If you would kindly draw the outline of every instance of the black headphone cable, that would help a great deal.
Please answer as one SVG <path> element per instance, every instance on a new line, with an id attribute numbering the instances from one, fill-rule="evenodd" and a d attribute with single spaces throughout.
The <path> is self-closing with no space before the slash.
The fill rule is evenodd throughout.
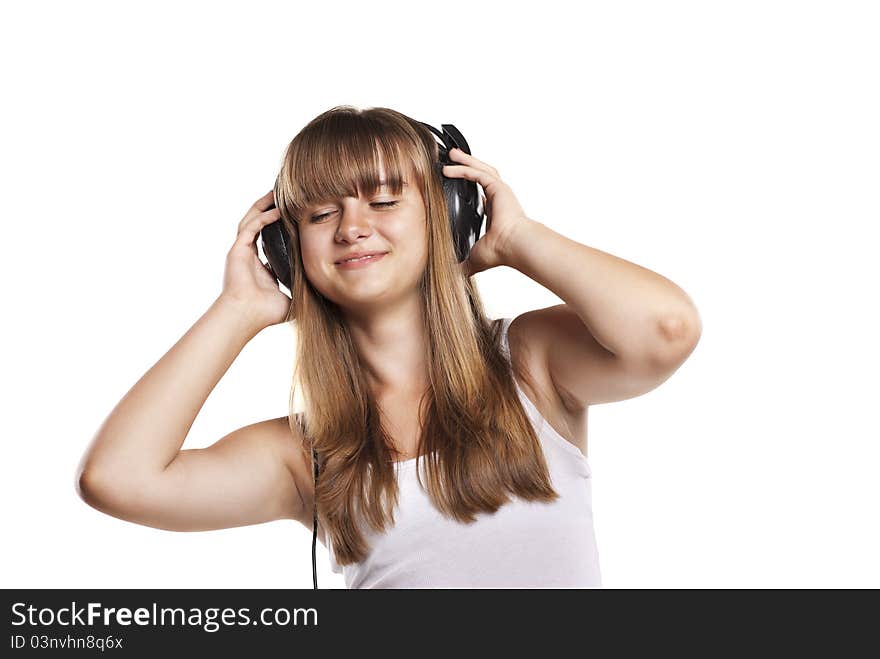
<path id="1" fill-rule="evenodd" d="M 313 589 L 318 589 L 317 581 L 316 558 L 317 523 L 317 514 L 316 495 L 318 471 L 318 465 L 316 452 L 313 447 L 312 451 L 314 474 L 315 485 L 314 489 L 315 493 L 313 496 L 313 530 L 312 553 L 313 575 Z"/>

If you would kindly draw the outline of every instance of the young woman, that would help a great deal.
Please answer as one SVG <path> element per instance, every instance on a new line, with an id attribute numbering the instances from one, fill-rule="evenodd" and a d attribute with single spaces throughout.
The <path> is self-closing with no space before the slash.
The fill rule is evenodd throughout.
<path id="1" fill-rule="evenodd" d="M 228 255 L 222 292 L 185 336 L 137 382 L 104 422 L 79 466 L 79 494 L 90 505 L 113 516 L 162 529 L 199 531 L 294 518 L 311 530 L 314 508 L 334 571 L 343 573 L 348 587 L 600 587 L 601 581 L 591 508 L 591 472 L 587 456 L 587 406 L 635 397 L 663 383 L 693 351 L 702 327 L 692 300 L 672 282 L 642 267 L 568 239 L 528 216 L 494 167 L 457 149 L 449 153 L 456 164 L 439 168 L 437 143 L 424 125 L 390 109 L 337 106 L 314 119 L 291 141 L 273 191 L 256 201 L 238 225 L 238 235 Z M 206 449 L 180 449 L 205 399 L 248 341 L 268 325 L 296 321 L 298 350 L 294 383 L 304 391 L 304 410 L 237 429 Z M 512 318 L 487 319 L 471 275 L 500 265 L 512 266 L 555 293 L 565 303 Z M 488 228 L 462 264 L 456 258 L 441 177 L 468 179 L 484 189 Z M 255 241 L 262 228 L 280 220 L 290 238 L 291 302 L 258 257 Z M 312 456 L 316 454 L 321 473 L 315 488 Z"/>

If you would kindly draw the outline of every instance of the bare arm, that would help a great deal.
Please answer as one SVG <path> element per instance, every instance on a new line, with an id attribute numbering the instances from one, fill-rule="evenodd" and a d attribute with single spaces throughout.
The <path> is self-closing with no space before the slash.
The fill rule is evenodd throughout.
<path id="1" fill-rule="evenodd" d="M 222 298 L 217 299 L 186 333 L 132 388 L 116 406 L 100 427 L 80 465 L 81 481 L 145 481 L 161 474 L 177 455 L 196 417 L 210 393 L 250 339 L 255 335 L 254 329 L 236 306 Z"/>
<path id="2" fill-rule="evenodd" d="M 632 398 L 655 388 L 670 377 L 694 350 L 701 333 L 700 317 L 692 300 L 680 287 L 664 277 L 638 265 L 567 238 L 532 220 L 525 220 L 507 242 L 502 258 L 504 263 L 514 267 L 561 297 L 567 304 L 529 312 L 510 325 L 515 334 L 521 331 L 543 357 L 544 369 L 569 411 L 579 413 L 590 405 Z"/>
<path id="3" fill-rule="evenodd" d="M 502 181 L 497 169 L 459 149 L 451 149 L 448 155 L 458 163 L 443 166 L 443 175 L 477 181 L 487 193 L 488 230 L 472 248 L 462 270 L 469 275 L 502 264 L 516 269 L 559 296 L 566 304 L 521 315 L 510 325 L 513 353 L 519 333 L 526 335 L 528 344 L 537 345 L 546 379 L 551 381 L 559 398 L 570 412 L 581 413 L 591 404 L 620 400 L 647 392 L 667 379 L 692 353 L 702 331 L 700 318 L 692 299 L 675 283 L 648 269 L 570 239 L 527 217 L 509 186 Z"/>
<path id="4" fill-rule="evenodd" d="M 148 479 L 126 482 L 119 480 L 80 479 L 80 494 L 89 505 L 109 515 L 135 523 L 171 531 L 204 531 L 255 524 L 281 519 L 294 519 L 304 524 L 303 503 L 294 475 L 296 469 L 302 472 L 307 468 L 302 455 L 302 437 L 292 433 L 286 416 L 252 424 L 233 431 L 209 447 L 182 450 L 163 472 Z"/>
<path id="5" fill-rule="evenodd" d="M 292 461 L 296 459 L 293 437 L 284 417 L 256 424 L 234 431 L 207 449 L 180 450 L 207 397 L 250 339 L 265 327 L 283 321 L 290 301 L 277 287 L 277 282 L 257 257 L 254 239 L 261 227 L 278 219 L 277 209 L 266 210 L 272 200 L 266 196 L 256 202 L 239 225 L 238 236 L 228 256 L 223 293 L 171 349 L 128 392 L 101 425 L 77 468 L 76 490 L 88 504 L 111 515 L 143 524 L 176 530 L 200 530 L 256 523 L 298 514 L 300 501 L 292 476 Z"/>
<path id="6" fill-rule="evenodd" d="M 285 518 L 299 518 L 301 502 L 291 466 L 302 438 L 293 435 L 285 417 L 261 422 L 235 430 L 208 448 L 180 450 L 188 432 L 211 391 L 255 332 L 234 304 L 218 298 L 192 328 L 133 386 L 100 427 L 78 469 L 77 488 L 82 499 L 98 510 L 125 520 L 167 530 L 194 531 L 233 527 Z"/>

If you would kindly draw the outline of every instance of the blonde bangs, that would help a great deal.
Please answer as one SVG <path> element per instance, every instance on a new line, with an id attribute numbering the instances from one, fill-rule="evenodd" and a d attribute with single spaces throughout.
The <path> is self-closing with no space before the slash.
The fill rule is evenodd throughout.
<path id="1" fill-rule="evenodd" d="M 384 182 L 394 195 L 402 194 L 404 183 L 418 188 L 424 194 L 426 171 L 419 164 L 425 161 L 427 146 L 422 136 L 401 129 L 399 124 L 383 121 L 379 118 L 343 112 L 338 110 L 334 114 L 320 116 L 303 129 L 299 140 L 293 142 L 286 153 L 276 187 L 276 199 L 283 217 L 294 224 L 302 221 L 305 211 L 311 206 L 340 200 L 345 197 L 357 197 L 359 193 L 369 196 L 376 194 L 382 181 L 380 165 L 384 167 Z"/>

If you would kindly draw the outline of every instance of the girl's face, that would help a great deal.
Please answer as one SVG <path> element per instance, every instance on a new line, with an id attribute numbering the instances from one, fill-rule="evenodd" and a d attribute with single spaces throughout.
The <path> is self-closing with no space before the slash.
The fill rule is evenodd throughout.
<path id="1" fill-rule="evenodd" d="M 343 308 L 361 311 L 374 310 L 416 293 L 419 282 L 427 264 L 427 241 L 426 210 L 421 195 L 409 178 L 400 195 L 393 195 L 387 186 L 381 186 L 372 197 L 359 192 L 359 198 L 350 197 L 313 205 L 306 209 L 299 226 L 299 237 L 304 270 L 309 280 L 320 293 Z M 376 251 L 384 254 L 379 258 L 347 268 L 339 262 L 355 254 Z M 384 180 L 384 169 L 380 169 L 380 180 Z"/>

